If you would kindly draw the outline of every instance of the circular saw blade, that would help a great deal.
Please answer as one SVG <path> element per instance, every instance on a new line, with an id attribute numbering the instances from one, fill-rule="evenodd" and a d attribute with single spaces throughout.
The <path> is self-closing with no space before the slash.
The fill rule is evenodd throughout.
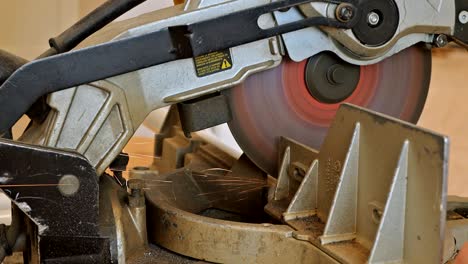
<path id="1" fill-rule="evenodd" d="M 286 59 L 279 67 L 251 76 L 242 84 L 227 91 L 233 117 L 229 125 L 230 129 L 241 148 L 254 163 L 272 176 L 276 176 L 277 168 L 278 152 L 277 147 L 281 136 L 290 138 L 314 148 L 319 149 L 327 133 L 328 128 L 332 121 L 340 104 L 328 104 L 322 103 L 313 98 L 308 91 L 305 82 L 305 73 L 306 61 L 298 63 Z M 354 104 L 413 123 L 417 122 L 423 109 L 429 87 L 431 70 L 431 52 L 427 48 L 417 46 L 405 50 L 377 64 L 361 67 L 360 80 L 353 94 L 343 102 Z"/>

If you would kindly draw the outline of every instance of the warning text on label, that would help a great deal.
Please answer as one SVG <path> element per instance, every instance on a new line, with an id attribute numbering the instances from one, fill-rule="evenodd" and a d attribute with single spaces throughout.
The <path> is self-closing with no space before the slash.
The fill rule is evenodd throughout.
<path id="1" fill-rule="evenodd" d="M 229 50 L 222 51 L 214 52 L 208 54 L 199 56 L 194 58 L 195 67 L 196 69 L 196 73 L 198 77 L 202 77 L 213 74 L 223 71 L 231 69 L 233 65 L 231 54 Z"/>

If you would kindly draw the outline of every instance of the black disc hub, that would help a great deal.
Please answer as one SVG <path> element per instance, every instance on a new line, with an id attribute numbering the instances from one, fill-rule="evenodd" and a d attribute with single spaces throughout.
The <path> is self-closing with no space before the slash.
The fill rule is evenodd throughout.
<path id="1" fill-rule="evenodd" d="M 360 66 L 353 65 L 346 62 L 339 58 L 334 53 L 324 52 L 310 58 L 307 63 L 305 71 L 305 80 L 307 88 L 312 96 L 319 101 L 323 103 L 334 104 L 343 101 L 353 94 L 359 82 L 360 76 Z"/>
<path id="2" fill-rule="evenodd" d="M 399 22 L 399 13 L 398 8 L 394 0 L 364 0 L 359 4 L 360 16 L 357 23 L 353 28 L 353 32 L 357 39 L 362 43 L 369 46 L 380 46 L 391 40 L 398 28 Z"/>

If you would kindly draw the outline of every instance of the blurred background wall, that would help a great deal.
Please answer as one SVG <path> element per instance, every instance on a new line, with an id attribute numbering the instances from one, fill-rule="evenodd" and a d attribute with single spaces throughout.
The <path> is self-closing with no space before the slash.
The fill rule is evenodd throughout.
<path id="1" fill-rule="evenodd" d="M 131 17 L 154 10 L 169 6 L 173 4 L 173 0 L 147 0 L 147 1 L 136 7 L 132 10 L 118 19 L 123 19 Z M 84 16 L 100 4 L 106 1 L 102 0 L 79 0 L 79 15 Z"/>
<path id="2" fill-rule="evenodd" d="M 99 5 L 105 0 L 16 0 L 12 1 L 8 0 L 4 0 L 0 2 L 0 48 L 30 60 L 36 57 L 48 48 L 48 39 L 59 34 L 65 29 Z M 149 0 L 120 18 L 123 19 L 164 7 L 172 4 L 172 0 Z"/>
<path id="3" fill-rule="evenodd" d="M 73 23 L 78 18 L 80 3 L 76 0 L 42 0 L 38 1 L 34 0 L 16 0 L 12 1 L 0 1 L 0 48 L 28 59 L 32 59 L 37 56 L 48 47 L 48 38 L 55 35 Z"/>
<path id="4" fill-rule="evenodd" d="M 468 196 L 468 107 L 467 103 L 468 95 L 468 85 L 464 76 L 468 71 L 468 56 L 466 51 L 459 49 L 444 49 L 435 53 L 433 67 L 432 83 L 427 103 L 419 125 L 449 136 L 451 141 L 449 179 L 449 194 L 460 195 Z M 0 48 L 32 60 L 48 48 L 48 37 L 55 36 L 104 1 L 103 0 L 4 0 L 0 4 Z M 130 13 L 125 15 L 121 19 L 171 5 L 172 0 L 149 0 Z"/>

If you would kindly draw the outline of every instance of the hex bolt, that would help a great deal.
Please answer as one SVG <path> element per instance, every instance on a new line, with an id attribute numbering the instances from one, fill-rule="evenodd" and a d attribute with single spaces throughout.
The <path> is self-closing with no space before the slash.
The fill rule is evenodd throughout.
<path id="1" fill-rule="evenodd" d="M 468 23 L 468 11 L 464 10 L 460 12 L 459 15 L 459 21 L 461 24 L 465 24 Z"/>
<path id="2" fill-rule="evenodd" d="M 145 185 L 144 181 L 140 179 L 132 179 L 127 182 L 127 185 L 130 191 L 128 198 L 129 198 L 129 206 L 132 207 L 144 207 L 145 205 L 145 198 L 143 189 Z"/>
<path id="3" fill-rule="evenodd" d="M 367 19 L 368 24 L 372 27 L 374 27 L 378 25 L 380 21 L 380 15 L 373 11 L 368 14 Z"/>
<path id="4" fill-rule="evenodd" d="M 434 45 L 439 48 L 445 47 L 448 43 L 448 39 L 446 35 L 442 34 L 438 35 L 436 35 L 434 39 Z"/>
<path id="5" fill-rule="evenodd" d="M 347 22 L 348 22 L 354 17 L 355 13 L 354 6 L 351 5 L 346 3 L 342 3 L 336 8 L 335 15 L 338 21 L 346 23 Z"/>

